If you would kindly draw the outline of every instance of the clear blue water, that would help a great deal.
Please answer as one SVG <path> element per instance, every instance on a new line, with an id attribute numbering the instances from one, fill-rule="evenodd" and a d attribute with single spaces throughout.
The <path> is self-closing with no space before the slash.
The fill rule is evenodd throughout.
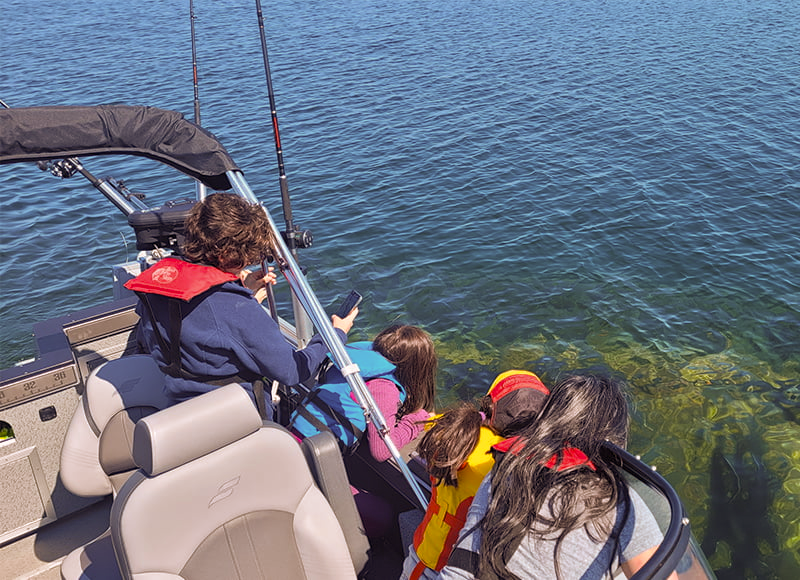
<path id="1" fill-rule="evenodd" d="M 800 576 L 800 147 L 800 6 L 796 0 L 584 0 L 580 2 L 367 0 L 265 2 L 264 13 L 286 165 L 297 222 L 315 233 L 316 245 L 300 255 L 323 304 L 333 304 L 353 286 L 366 295 L 355 338 L 367 338 L 395 319 L 422 325 L 435 336 L 442 360 L 440 387 L 442 403 L 482 393 L 496 373 L 516 366 L 536 371 L 548 382 L 564 371 L 606 366 L 627 376 L 635 418 L 630 448 L 664 473 L 684 498 L 697 536 L 720 578 L 794 578 Z M 0 97 L 12 106 L 114 103 L 145 104 L 192 113 L 193 96 L 188 1 L 12 0 L 4 3 L 0 20 Z M 133 238 L 124 219 L 79 177 L 61 182 L 29 166 L 0 167 L 0 357 L 4 366 L 36 354 L 30 335 L 33 322 L 110 299 L 108 266 L 134 255 Z M 264 202 L 280 217 L 277 174 L 254 3 L 230 0 L 196 1 L 202 123 L 222 140 Z M 123 161 L 85 159 L 93 174 L 119 177 L 154 203 L 193 194 L 193 185 L 144 160 Z"/>

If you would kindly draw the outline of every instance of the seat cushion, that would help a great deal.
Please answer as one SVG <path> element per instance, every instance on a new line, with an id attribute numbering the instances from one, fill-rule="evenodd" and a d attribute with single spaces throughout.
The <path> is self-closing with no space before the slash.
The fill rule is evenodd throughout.
<path id="1" fill-rule="evenodd" d="M 61 580 L 117 580 L 122 579 L 114 553 L 110 529 L 88 544 L 74 550 L 66 556 L 61 565 Z"/>

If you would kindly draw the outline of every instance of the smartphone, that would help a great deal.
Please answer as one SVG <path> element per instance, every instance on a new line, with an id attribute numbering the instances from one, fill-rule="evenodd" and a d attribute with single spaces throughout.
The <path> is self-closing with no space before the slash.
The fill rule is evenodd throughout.
<path id="1" fill-rule="evenodd" d="M 352 290 L 342 303 L 336 313 L 339 318 L 346 318 L 352 311 L 355 308 L 359 305 L 362 300 L 362 296 L 354 290 Z"/>

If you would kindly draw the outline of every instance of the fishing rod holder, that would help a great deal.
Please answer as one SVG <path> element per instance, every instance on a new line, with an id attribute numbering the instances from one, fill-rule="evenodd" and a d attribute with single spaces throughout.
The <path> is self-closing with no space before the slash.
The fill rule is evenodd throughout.
<path id="1" fill-rule="evenodd" d="M 129 202 L 133 199 L 144 200 L 147 196 L 143 193 L 130 191 L 123 180 L 117 180 L 112 177 L 108 177 L 104 179 L 108 183 Z"/>
<path id="2" fill-rule="evenodd" d="M 66 158 L 59 160 L 41 160 L 36 163 L 37 167 L 43 171 L 48 171 L 54 176 L 63 179 L 71 178 L 78 172 L 86 171 L 79 162 L 77 158 Z M 134 198 L 141 200 L 145 199 L 145 194 L 137 192 L 132 192 L 128 189 L 123 180 L 117 180 L 112 177 L 107 177 L 103 181 L 107 183 L 119 194 L 129 201 Z"/>
<path id="3" fill-rule="evenodd" d="M 80 173 L 111 202 L 127 216 L 136 211 L 146 209 L 144 201 L 145 195 L 141 193 L 135 193 L 128 190 L 123 181 L 118 181 L 110 177 L 100 180 L 84 167 L 78 157 L 70 157 L 57 160 L 40 160 L 35 163 L 41 171 L 49 171 L 53 176 L 63 179 L 72 178 L 76 173 Z"/>

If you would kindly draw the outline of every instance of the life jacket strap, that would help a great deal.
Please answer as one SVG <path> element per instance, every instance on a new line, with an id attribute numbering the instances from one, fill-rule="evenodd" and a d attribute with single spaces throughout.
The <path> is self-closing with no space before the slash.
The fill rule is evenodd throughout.
<path id="1" fill-rule="evenodd" d="M 164 371 L 171 376 L 176 376 L 176 373 L 183 378 L 190 378 L 184 375 L 188 374 L 183 368 L 181 363 L 180 344 L 180 334 L 182 326 L 182 318 L 180 302 L 176 299 L 172 298 L 168 298 L 169 320 L 169 326 L 168 330 L 169 336 L 169 354 L 167 359 L 169 363 Z M 157 328 L 154 320 L 153 327 Z"/>
<path id="2" fill-rule="evenodd" d="M 480 555 L 467 549 L 457 547 L 451 552 L 446 565 L 456 568 L 467 571 L 477 578 Z M 518 524 L 513 526 L 510 533 L 515 536 L 509 547 L 509 551 L 513 554 L 521 544 L 523 539 L 526 535 L 526 531 L 522 525 Z M 482 571 L 481 580 L 502 580 L 492 569 Z M 476 528 L 472 528 L 467 534 L 474 532 Z"/>
<path id="3" fill-rule="evenodd" d="M 140 300 L 145 306 L 161 350 L 168 362 L 167 365 L 160 366 L 160 370 L 170 377 L 196 381 L 215 386 L 223 386 L 235 382 L 252 384 L 257 407 L 262 420 L 267 418 L 264 383 L 263 377 L 256 376 L 246 377 L 238 373 L 221 377 L 215 377 L 199 375 L 187 371 L 182 365 L 180 350 L 180 335 L 182 324 L 181 299 L 167 297 L 169 317 L 169 343 L 165 340 L 156 323 L 156 319 L 148 295 L 143 292 L 136 292 Z"/>
<path id="4" fill-rule="evenodd" d="M 447 565 L 456 568 L 466 571 L 477 577 L 479 557 L 479 554 L 463 548 L 455 548 L 450 555 Z"/>
<path id="5" fill-rule="evenodd" d="M 319 397 L 320 387 L 315 387 L 305 394 L 303 398 L 299 401 L 296 407 L 297 413 L 314 426 L 320 432 L 325 431 L 332 432 L 331 429 L 307 409 L 307 404 L 312 403 L 323 412 L 334 417 L 341 426 L 353 433 L 356 442 L 359 442 L 364 432 L 356 426 L 350 419 L 329 405 Z M 355 450 L 356 444 L 350 447 L 351 451 Z M 341 447 L 344 444 L 337 438 Z M 291 421 L 290 426 L 294 423 Z"/>
<path id="6" fill-rule="evenodd" d="M 252 382 L 253 389 L 256 405 L 261 419 L 264 420 L 268 418 L 266 403 L 265 386 L 263 379 L 259 378 Z"/>

